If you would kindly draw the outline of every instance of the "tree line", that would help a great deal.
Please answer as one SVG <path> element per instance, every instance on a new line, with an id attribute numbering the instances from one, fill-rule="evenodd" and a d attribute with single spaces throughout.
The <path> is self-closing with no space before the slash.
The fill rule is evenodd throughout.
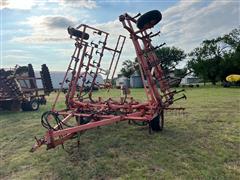
<path id="1" fill-rule="evenodd" d="M 166 74 L 170 72 L 174 72 L 175 76 L 179 77 L 183 77 L 187 72 L 191 72 L 198 77 L 202 79 L 204 83 L 206 82 L 210 82 L 215 85 L 219 81 L 225 81 L 226 76 L 233 74 L 240 74 L 240 27 L 235 29 L 234 29 L 229 33 L 210 40 L 205 40 L 197 47 L 187 54 L 182 49 L 175 47 L 163 47 L 156 50 L 156 54 L 162 67 Z M 126 77 L 130 77 L 134 72 L 139 71 L 139 67 L 138 65 L 137 58 L 133 61 L 129 60 L 123 61 L 123 67 L 121 70 L 121 74 Z M 188 61 L 183 69 L 178 69 L 175 67 L 187 57 Z"/>

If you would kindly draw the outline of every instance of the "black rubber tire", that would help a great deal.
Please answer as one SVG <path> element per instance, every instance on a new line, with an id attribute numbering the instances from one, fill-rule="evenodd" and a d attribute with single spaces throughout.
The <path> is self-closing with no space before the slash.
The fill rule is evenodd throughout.
<path id="1" fill-rule="evenodd" d="M 78 38 L 83 38 L 84 40 L 88 40 L 89 38 L 89 34 L 87 33 L 85 33 L 81 31 L 71 27 L 68 27 L 68 30 L 67 28 L 69 35 L 74 36 Z"/>
<path id="2" fill-rule="evenodd" d="M 91 118 L 85 117 L 76 117 L 77 124 L 78 123 L 81 125 L 89 123 L 91 120 Z"/>
<path id="3" fill-rule="evenodd" d="M 35 75 L 34 70 L 32 64 L 28 64 L 28 76 L 32 78 L 35 78 Z M 35 84 L 33 79 L 31 79 L 29 80 L 30 84 L 30 87 L 33 88 L 37 88 Z"/>
<path id="4" fill-rule="evenodd" d="M 156 10 L 151 10 L 153 11 L 150 11 L 146 13 L 139 17 L 136 24 L 137 24 L 137 26 L 140 30 L 144 29 L 151 28 L 155 25 L 161 21 L 162 17 L 162 15 L 160 11 Z"/>
<path id="5" fill-rule="evenodd" d="M 21 107 L 22 110 L 25 111 L 30 111 L 29 106 L 29 102 L 22 102 Z"/>
<path id="6" fill-rule="evenodd" d="M 148 123 L 144 121 L 140 122 L 142 121 L 138 121 L 132 120 L 132 122 L 136 125 L 140 126 L 144 126 L 148 125 Z"/>
<path id="7" fill-rule="evenodd" d="M 89 117 L 76 117 L 76 122 L 81 125 L 88 124 L 91 120 L 91 118 Z M 82 134 L 87 130 L 84 130 L 79 133 Z M 74 134 L 77 135 L 77 133 Z M 78 136 L 73 136 L 76 137 Z"/>
<path id="8" fill-rule="evenodd" d="M 45 65 L 47 64 L 43 64 L 42 67 L 42 71 L 40 73 L 41 76 L 44 89 L 44 91 L 47 95 L 48 94 L 53 91 L 53 87 L 51 78 L 49 70 L 47 66 Z"/>
<path id="9" fill-rule="evenodd" d="M 30 110 L 33 111 L 37 111 L 39 108 L 39 103 L 37 99 L 32 99 L 30 102 Z"/>
<path id="10" fill-rule="evenodd" d="M 7 101 L 3 102 L 3 107 L 2 105 L 3 109 L 5 109 L 10 111 L 14 111 L 15 112 L 20 110 L 21 106 L 21 105 L 20 101 L 16 100 L 10 100 L 12 101 Z"/>
<path id="11" fill-rule="evenodd" d="M 150 125 L 152 130 L 155 131 L 162 131 L 164 127 L 164 113 L 163 111 L 157 115 L 154 119 L 150 121 Z"/>
<path id="12" fill-rule="evenodd" d="M 22 110 L 25 111 L 37 111 L 39 108 L 39 104 L 38 100 L 34 98 L 35 99 L 33 99 L 30 101 L 26 101 L 22 103 Z"/>

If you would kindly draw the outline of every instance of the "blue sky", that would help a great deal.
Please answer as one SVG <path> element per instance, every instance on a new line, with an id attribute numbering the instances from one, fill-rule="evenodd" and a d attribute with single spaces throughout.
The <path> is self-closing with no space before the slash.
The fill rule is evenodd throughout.
<path id="1" fill-rule="evenodd" d="M 32 63 L 36 69 L 40 69 L 40 65 L 45 63 L 49 66 L 50 70 L 59 71 L 65 71 L 73 51 L 74 41 L 70 40 L 66 30 L 68 26 L 77 26 L 83 23 L 98 27 L 110 33 L 111 39 L 116 39 L 118 34 L 122 34 L 129 37 L 128 33 L 122 27 L 118 20 L 118 16 L 126 12 L 133 14 L 142 13 L 155 9 L 161 10 L 163 17 L 162 21 L 155 27 L 155 31 L 161 30 L 161 35 L 155 42 L 158 44 L 166 42 L 168 46 L 175 46 L 184 49 L 187 53 L 199 45 L 204 39 L 213 38 L 229 32 L 240 25 L 240 1 L 205 1 L 201 0 L 191 1 L 187 0 L 183 1 L 170 0 L 128 1 L 106 1 L 100 0 L 96 1 L 84 0 L 1 0 L 1 67 L 5 68 L 14 67 L 16 64 L 21 65 Z M 124 60 L 135 58 L 135 53 L 131 42 L 129 39 L 125 45 L 120 63 Z M 113 40 L 109 40 L 109 46 L 114 46 Z"/>

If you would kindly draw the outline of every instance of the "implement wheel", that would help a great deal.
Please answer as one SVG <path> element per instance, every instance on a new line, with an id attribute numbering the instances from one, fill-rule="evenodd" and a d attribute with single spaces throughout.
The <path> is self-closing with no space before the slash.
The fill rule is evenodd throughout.
<path id="1" fill-rule="evenodd" d="M 12 111 L 16 112 L 20 110 L 21 106 L 20 101 L 16 100 L 11 101 L 7 102 L 9 103 L 9 110 Z"/>
<path id="2" fill-rule="evenodd" d="M 76 117 L 76 122 L 81 125 L 89 123 L 91 120 L 91 118 L 89 117 Z"/>
<path id="3" fill-rule="evenodd" d="M 137 26 L 140 30 L 144 29 L 151 28 L 159 22 L 162 18 L 162 13 L 161 15 L 160 11 L 156 10 L 151 10 L 153 11 L 150 11 L 146 13 L 139 17 L 139 19 L 137 21 Z"/>
<path id="4" fill-rule="evenodd" d="M 88 40 L 89 38 L 89 34 L 87 33 L 85 33 L 81 31 L 71 27 L 68 27 L 68 30 L 67 28 L 69 35 L 74 36 L 78 38 L 83 38 L 84 40 Z"/>
<path id="5" fill-rule="evenodd" d="M 150 121 L 150 125 L 153 131 L 162 131 L 164 127 L 164 113 L 162 110 L 157 116 Z"/>
<path id="6" fill-rule="evenodd" d="M 26 101 L 22 103 L 22 110 L 25 111 L 37 111 L 39 108 L 39 104 L 38 100 L 34 98 L 35 99 L 33 99 L 30 101 Z"/>

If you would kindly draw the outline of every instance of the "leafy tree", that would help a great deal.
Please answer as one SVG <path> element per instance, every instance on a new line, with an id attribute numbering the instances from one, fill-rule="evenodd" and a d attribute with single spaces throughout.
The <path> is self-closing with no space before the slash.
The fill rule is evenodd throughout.
<path id="1" fill-rule="evenodd" d="M 221 70 L 219 76 L 222 81 L 224 81 L 226 77 L 227 76 L 231 74 L 240 74 L 240 48 L 239 48 L 237 49 L 235 50 L 237 51 L 227 54 L 225 54 L 223 59 L 220 64 L 220 68 Z"/>
<path id="2" fill-rule="evenodd" d="M 130 77 L 136 70 L 135 66 L 137 66 L 136 62 L 130 61 L 132 60 L 128 60 L 124 61 L 122 65 L 123 65 L 123 68 L 121 70 L 121 74 L 126 77 L 130 78 Z"/>
<path id="3" fill-rule="evenodd" d="M 156 54 L 160 61 L 162 67 L 165 72 L 168 73 L 169 71 L 169 69 L 175 69 L 175 66 L 179 64 L 186 56 L 186 53 L 185 55 L 184 50 L 177 48 L 173 46 L 174 47 L 163 47 L 157 50 L 156 49 Z"/>
<path id="4" fill-rule="evenodd" d="M 224 48 L 227 48 L 228 47 L 234 50 L 238 50 L 237 49 L 239 50 L 240 46 L 240 26 L 239 28 L 233 29 L 229 34 L 225 34 L 224 36 L 218 38 L 219 41 L 225 44 Z"/>
<path id="5" fill-rule="evenodd" d="M 213 40 L 207 40 L 203 41 L 202 46 L 198 48 L 196 48 L 188 55 L 192 58 L 191 60 L 188 64 L 189 69 L 195 72 L 196 75 L 201 77 L 204 81 L 210 80 L 213 83 L 211 84 L 216 84 L 218 75 L 220 70 L 219 66 L 220 64 L 221 58 L 218 47 L 215 42 L 215 39 L 211 39 Z"/>
<path id="6" fill-rule="evenodd" d="M 194 72 L 197 76 L 201 77 L 204 81 L 210 80 L 214 85 L 219 80 L 224 80 L 226 76 L 232 73 L 237 73 L 239 69 L 239 60 L 240 38 L 240 29 L 235 29 L 229 33 L 223 36 L 215 39 L 207 40 L 203 41 L 200 47 L 195 48 L 189 55 L 191 59 L 188 63 L 188 68 Z"/>
<path id="7" fill-rule="evenodd" d="M 220 78 L 223 82 L 227 76 L 231 74 L 240 74 L 240 27 L 239 29 L 235 29 L 230 32 L 230 33 L 225 35 L 220 39 L 224 46 L 228 51 L 224 53 L 222 62 L 220 63 L 221 69 L 219 76 L 220 74 Z"/>
<path id="8" fill-rule="evenodd" d="M 186 55 L 183 50 L 180 49 L 175 47 L 163 47 L 157 50 L 156 49 L 156 54 L 162 67 L 165 72 L 165 73 L 169 73 L 169 69 L 175 69 L 175 66 L 186 57 Z M 125 77 L 129 77 L 135 72 L 136 72 L 140 73 L 139 66 L 137 59 L 136 57 L 134 61 L 127 60 L 123 62 L 123 67 L 121 70 L 121 74 L 125 76 Z M 184 69 L 183 71 L 185 71 Z"/>

